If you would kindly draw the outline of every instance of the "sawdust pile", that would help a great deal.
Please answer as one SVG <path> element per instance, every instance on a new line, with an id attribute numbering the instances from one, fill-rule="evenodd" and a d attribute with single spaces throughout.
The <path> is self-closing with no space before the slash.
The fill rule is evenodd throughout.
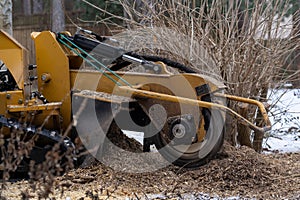
<path id="1" fill-rule="evenodd" d="M 111 199 L 125 199 L 125 197 L 130 197 L 134 199 L 168 199 L 172 198 L 177 199 L 195 199 L 204 193 L 210 196 L 206 198 L 217 196 L 223 198 L 235 196 L 243 198 L 272 199 L 296 199 L 300 198 L 300 153 L 280 154 L 270 154 L 268 155 L 258 154 L 250 148 L 244 147 L 237 149 L 229 145 L 225 144 L 223 149 L 214 160 L 198 169 L 189 170 L 173 166 L 169 166 L 154 172 L 144 173 L 125 173 L 121 171 L 117 171 L 102 164 L 98 163 L 88 168 L 82 168 L 70 171 L 63 176 L 56 178 L 56 187 L 52 195 L 56 197 L 70 197 L 73 199 L 104 199 L 108 197 Z M 6 195 L 20 184 L 24 187 L 24 182 L 9 185 L 4 192 Z M 187 198 L 184 198 L 186 194 L 191 195 Z M 32 196 L 36 193 L 29 192 Z M 122 161 L 131 162 L 126 159 Z"/>

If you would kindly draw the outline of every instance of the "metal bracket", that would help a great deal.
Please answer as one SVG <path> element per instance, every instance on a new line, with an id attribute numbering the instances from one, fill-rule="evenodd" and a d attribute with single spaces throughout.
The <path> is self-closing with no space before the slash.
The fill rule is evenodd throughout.
<path id="1" fill-rule="evenodd" d="M 210 88 L 208 84 L 205 84 L 201 85 L 195 88 L 197 96 L 202 96 L 210 93 L 211 89 L 210 91 Z"/>

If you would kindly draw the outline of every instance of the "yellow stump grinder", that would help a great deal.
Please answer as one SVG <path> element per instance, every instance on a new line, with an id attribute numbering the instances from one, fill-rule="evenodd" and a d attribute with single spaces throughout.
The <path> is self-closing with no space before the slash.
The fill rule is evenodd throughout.
<path id="1" fill-rule="evenodd" d="M 224 131 L 225 113 L 234 116 L 239 122 L 257 132 L 263 133 L 270 129 L 270 122 L 263 104 L 255 100 L 225 94 L 225 86 L 211 77 L 200 75 L 187 66 L 159 56 L 140 55 L 134 52 L 126 51 L 118 46 L 111 43 L 109 37 L 100 36 L 92 32 L 84 30 L 80 30 L 72 36 L 69 32 L 54 33 L 49 31 L 39 32 L 33 32 L 31 36 L 35 43 L 36 61 L 35 65 L 29 65 L 26 49 L 5 32 L 0 30 L 0 170 L 4 170 L 7 165 L 6 155 L 12 152 L 11 145 L 24 152 L 19 160 L 10 158 L 9 162 L 18 162 L 20 170 L 28 170 L 31 160 L 35 163 L 42 163 L 46 158 L 47 152 L 55 147 L 60 156 L 68 151 L 77 154 L 75 146 L 81 144 L 95 156 L 101 154 L 101 147 L 106 140 L 105 135 L 109 134 L 114 135 L 114 126 L 121 130 L 126 130 L 144 133 L 143 150 L 149 152 L 150 145 L 154 144 L 161 155 L 167 160 L 178 166 L 191 167 L 197 167 L 207 162 L 219 151 L 224 139 Z M 226 99 L 255 105 L 263 117 L 263 126 L 256 125 L 226 106 Z M 175 68 L 180 73 L 171 73 L 169 68 Z M 16 145 L 18 141 L 24 141 L 24 146 Z M 128 70 L 129 66 L 143 70 Z"/>

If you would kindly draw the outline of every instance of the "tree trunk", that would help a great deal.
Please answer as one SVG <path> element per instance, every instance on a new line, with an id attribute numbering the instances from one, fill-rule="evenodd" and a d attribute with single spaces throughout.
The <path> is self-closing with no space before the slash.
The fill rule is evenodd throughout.
<path id="1" fill-rule="evenodd" d="M 11 35 L 12 35 L 12 0 L 0 0 L 0 29 L 4 29 L 3 30 Z"/>
<path id="2" fill-rule="evenodd" d="M 26 15 L 27 16 L 32 14 L 31 9 L 31 0 L 23 0 L 23 11 L 24 15 Z"/>
<path id="3" fill-rule="evenodd" d="M 64 3 L 60 0 L 52 0 L 52 30 L 53 32 L 57 32 L 64 31 L 65 29 L 65 18 L 64 11 L 62 3 Z"/>
<path id="4" fill-rule="evenodd" d="M 237 144 L 236 138 L 237 132 L 237 123 L 236 121 L 230 114 L 226 113 L 225 130 L 225 140 L 231 144 L 232 146 L 236 146 Z"/>
<path id="5" fill-rule="evenodd" d="M 261 151 L 262 153 L 262 146 L 264 137 L 264 133 L 255 132 L 254 135 L 253 142 L 253 146 L 254 150 L 260 153 Z M 269 87 L 266 85 L 264 86 L 262 86 L 261 97 L 261 101 L 265 101 L 266 103 L 268 91 Z M 258 113 L 255 121 L 256 125 L 260 127 L 266 125 L 262 123 L 263 121 L 263 117 L 261 113 L 259 111 Z"/>
<path id="6" fill-rule="evenodd" d="M 243 146 L 247 146 L 251 148 L 252 148 L 252 143 L 250 138 L 251 134 L 251 132 L 250 128 L 242 124 L 238 123 L 237 128 L 238 136 L 237 134 L 237 139 L 240 145 Z M 243 103 L 238 105 L 238 112 L 239 114 L 247 119 L 248 118 L 249 106 L 248 104 L 243 104 Z"/>
<path id="7" fill-rule="evenodd" d="M 39 14 L 43 13 L 44 7 L 44 3 L 43 5 L 44 0 L 33 0 L 33 14 Z"/>

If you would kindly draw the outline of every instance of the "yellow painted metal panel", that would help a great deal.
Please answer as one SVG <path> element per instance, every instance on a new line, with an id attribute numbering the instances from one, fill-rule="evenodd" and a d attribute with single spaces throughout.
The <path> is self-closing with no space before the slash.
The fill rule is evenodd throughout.
<path id="1" fill-rule="evenodd" d="M 16 105 L 20 104 L 19 105 L 24 103 L 24 101 L 23 92 L 21 90 L 17 90 L 15 91 L 9 91 L 5 92 L 6 94 L 6 98 L 7 96 L 6 101 L 7 105 Z"/>
<path id="2" fill-rule="evenodd" d="M 48 31 L 45 31 L 40 33 L 34 33 L 32 36 L 35 42 L 36 54 L 36 61 L 37 65 L 38 79 L 39 91 L 51 102 L 62 102 L 61 112 L 63 119 L 63 127 L 67 128 L 71 120 L 71 105 L 70 88 L 69 67 L 69 63 L 68 58 L 58 42 L 56 41 L 55 34 Z M 51 80 L 47 82 L 42 82 L 42 76 L 47 73 L 51 78 Z"/>
<path id="3" fill-rule="evenodd" d="M 24 88 L 24 67 L 29 65 L 28 64 L 28 53 L 26 49 L 8 34 L 1 30 L 0 31 L 0 42 L 1 40 L 0 47 L 0 58 L 5 64 L 10 71 L 11 71 L 12 75 L 16 81 L 19 88 L 22 89 Z"/>
<path id="4" fill-rule="evenodd" d="M 0 92 L 0 115 L 5 115 L 6 111 L 6 92 Z"/>
<path id="5" fill-rule="evenodd" d="M 15 49 L 24 48 L 20 43 L 9 35 L 9 34 L 2 30 L 0 30 L 0 35 L 1 43 L 0 48 L 3 49 L 12 49 L 17 48 Z"/>
<path id="6" fill-rule="evenodd" d="M 150 87 L 152 91 L 166 93 L 167 89 L 172 91 L 175 95 L 180 96 L 196 99 L 196 95 L 195 88 L 204 84 L 209 84 L 211 91 L 216 91 L 220 89 L 224 89 L 225 87 L 223 84 L 211 78 L 207 79 L 197 74 L 178 74 L 174 75 L 166 74 L 159 75 L 155 74 L 139 73 L 135 73 L 117 72 L 117 74 L 134 86 L 141 85 L 146 85 Z M 95 71 L 72 70 L 70 71 L 71 83 L 71 88 L 82 90 L 90 90 L 109 93 L 113 93 L 114 88 L 118 87 L 117 85 L 99 72 Z M 113 77 L 111 73 L 106 73 L 109 75 Z M 114 79 L 117 80 L 117 78 Z"/>

